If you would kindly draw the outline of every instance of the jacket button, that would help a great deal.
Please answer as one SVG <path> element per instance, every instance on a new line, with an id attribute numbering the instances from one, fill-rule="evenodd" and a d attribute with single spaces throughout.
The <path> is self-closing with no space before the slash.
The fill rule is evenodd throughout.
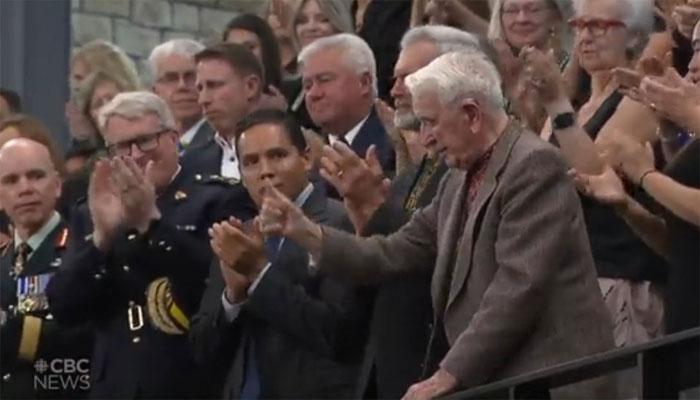
<path id="1" fill-rule="evenodd" d="M 3 376 L 3 381 L 9 381 L 11 377 L 11 375 L 12 374 L 8 373 L 4 375 Z"/>
<path id="2" fill-rule="evenodd" d="M 133 343 L 139 343 L 140 341 L 140 337 L 134 337 L 132 340 Z"/>
<path id="3" fill-rule="evenodd" d="M 132 307 L 136 304 L 135 303 L 134 301 L 129 301 L 129 303 L 128 303 L 130 307 Z"/>
<path id="4" fill-rule="evenodd" d="M 128 265 L 124 265 L 123 267 L 123 271 L 128 273 L 130 271 L 130 267 Z"/>

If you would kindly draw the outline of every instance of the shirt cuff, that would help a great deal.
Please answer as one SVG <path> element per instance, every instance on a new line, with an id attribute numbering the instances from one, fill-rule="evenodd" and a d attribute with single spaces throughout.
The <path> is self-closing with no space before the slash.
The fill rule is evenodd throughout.
<path id="1" fill-rule="evenodd" d="M 226 296 L 226 289 L 223 290 L 221 300 L 224 313 L 225 320 L 230 323 L 236 319 L 240 313 L 242 306 L 245 302 L 235 303 L 237 304 L 230 303 Z"/>
<path id="2" fill-rule="evenodd" d="M 266 266 L 263 269 L 258 275 L 257 277 L 249 287 L 247 292 L 248 296 L 251 296 L 253 292 L 258 285 L 265 274 L 271 266 L 272 264 L 268 262 Z"/>

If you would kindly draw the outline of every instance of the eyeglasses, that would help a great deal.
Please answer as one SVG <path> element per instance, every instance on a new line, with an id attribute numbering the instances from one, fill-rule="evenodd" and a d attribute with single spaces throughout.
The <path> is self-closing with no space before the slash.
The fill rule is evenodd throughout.
<path id="1" fill-rule="evenodd" d="M 153 133 L 145 134 L 133 139 L 126 141 L 109 145 L 107 147 L 109 154 L 114 157 L 117 156 L 131 156 L 133 145 L 136 145 L 142 153 L 146 153 L 154 151 L 159 146 L 159 137 L 163 134 L 173 130 L 170 128 L 165 128 L 160 131 Z"/>
<path id="2" fill-rule="evenodd" d="M 187 86 L 194 86 L 196 81 L 196 72 L 191 70 L 182 72 L 174 71 L 170 71 L 165 73 L 157 79 L 158 83 L 170 86 L 176 85 L 182 81 Z"/>
<path id="3" fill-rule="evenodd" d="M 568 21 L 569 26 L 578 34 L 582 32 L 583 30 L 588 29 L 592 36 L 597 37 L 606 34 L 611 27 L 626 27 L 625 23 L 619 20 L 613 19 L 605 19 L 597 18 L 593 19 L 573 18 Z"/>
<path id="4" fill-rule="evenodd" d="M 520 8 L 514 6 L 503 8 L 501 12 L 503 16 L 514 18 L 522 12 L 527 16 L 530 16 L 541 13 L 542 11 L 549 10 L 550 7 L 543 5 L 532 4 L 528 4 Z"/>

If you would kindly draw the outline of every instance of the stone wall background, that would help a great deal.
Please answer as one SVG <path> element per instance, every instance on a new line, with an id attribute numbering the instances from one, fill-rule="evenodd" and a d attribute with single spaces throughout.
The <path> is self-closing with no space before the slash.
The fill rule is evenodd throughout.
<path id="1" fill-rule="evenodd" d="M 150 72 L 147 62 L 147 58 L 154 47 L 160 43 L 175 38 L 190 38 L 199 40 L 206 44 L 218 39 L 227 22 L 238 12 L 261 12 L 265 4 L 265 0 L 72 0 L 71 22 L 72 44 L 74 48 L 95 39 L 102 39 L 110 41 L 124 49 L 134 60 L 144 82 L 150 82 Z"/>

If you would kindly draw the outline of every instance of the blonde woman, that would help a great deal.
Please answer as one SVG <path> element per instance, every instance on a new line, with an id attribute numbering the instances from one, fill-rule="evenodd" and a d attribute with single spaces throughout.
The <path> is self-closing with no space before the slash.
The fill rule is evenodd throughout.
<path id="1" fill-rule="evenodd" d="M 73 142 L 93 142 L 99 138 L 94 125 L 86 118 L 79 105 L 81 101 L 78 97 L 81 82 L 93 72 L 98 70 L 107 71 L 112 74 L 123 77 L 130 82 L 134 82 L 136 86 L 140 86 L 140 80 L 134 63 L 122 49 L 111 43 L 103 40 L 94 40 L 76 49 L 71 58 L 70 67 L 70 77 L 71 98 L 65 108 L 65 112 Z"/>

